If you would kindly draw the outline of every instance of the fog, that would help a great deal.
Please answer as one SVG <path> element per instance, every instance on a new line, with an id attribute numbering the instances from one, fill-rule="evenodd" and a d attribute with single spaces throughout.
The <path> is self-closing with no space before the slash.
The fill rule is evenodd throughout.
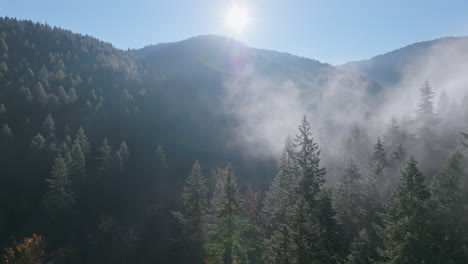
<path id="1" fill-rule="evenodd" d="M 325 157 L 333 159 L 338 158 L 342 155 L 344 141 L 349 136 L 351 128 L 357 125 L 369 136 L 371 144 L 374 144 L 378 137 L 382 137 L 387 125 L 394 116 L 401 125 L 410 124 L 416 113 L 419 102 L 420 89 L 427 80 L 435 91 L 434 104 L 436 111 L 440 93 L 444 91 L 460 106 L 468 88 L 468 60 L 467 55 L 468 39 L 449 39 L 442 41 L 436 41 L 430 48 L 413 56 L 406 62 L 388 66 L 396 68 L 400 78 L 396 84 L 383 87 L 379 91 L 369 90 L 370 81 L 340 70 L 332 71 L 327 69 L 311 80 L 306 76 L 302 79 L 287 79 L 278 81 L 258 73 L 253 63 L 243 72 L 225 81 L 224 86 L 227 95 L 224 102 L 225 110 L 232 114 L 241 122 L 234 133 L 237 139 L 232 143 L 244 145 L 248 154 L 278 157 L 284 145 L 284 141 L 288 135 L 294 137 L 301 118 L 306 113 L 312 125 L 315 138 L 319 144 Z M 464 114 L 458 117 L 466 116 L 466 104 L 464 104 Z M 459 124 L 466 124 L 465 120 L 459 120 Z M 319 84 L 316 79 L 326 80 Z M 408 125 L 409 133 L 414 133 Z"/>

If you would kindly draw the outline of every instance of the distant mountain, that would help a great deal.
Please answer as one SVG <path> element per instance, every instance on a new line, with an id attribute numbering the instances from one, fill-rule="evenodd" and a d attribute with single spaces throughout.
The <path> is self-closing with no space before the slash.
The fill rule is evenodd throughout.
<path id="1" fill-rule="evenodd" d="M 437 79 L 437 75 L 444 75 L 450 73 L 456 76 L 464 75 L 464 71 L 468 60 L 468 37 L 447 37 L 429 41 L 419 42 L 366 60 L 349 62 L 339 66 L 342 69 L 359 74 L 365 77 L 376 81 L 384 86 L 391 86 L 396 85 L 409 79 Z"/>

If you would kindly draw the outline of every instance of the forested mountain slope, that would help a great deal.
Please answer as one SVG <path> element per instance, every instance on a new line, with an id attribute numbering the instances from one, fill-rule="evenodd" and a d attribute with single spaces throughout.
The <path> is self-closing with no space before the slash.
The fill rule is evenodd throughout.
<path id="1" fill-rule="evenodd" d="M 194 160 L 198 159 L 208 171 L 231 161 L 243 182 L 261 186 L 270 182 L 277 165 L 275 153 L 269 148 L 265 155 L 244 155 L 250 142 L 237 132 L 244 127 L 246 120 L 235 102 L 251 98 L 249 91 L 234 98 L 230 96 L 233 86 L 249 87 L 251 81 L 261 79 L 272 84 L 285 82 L 291 84 L 280 91 L 282 95 L 292 87 L 300 93 L 301 107 L 296 120 L 307 110 L 318 108 L 328 86 L 340 86 L 365 90 L 378 89 L 377 84 L 315 61 L 275 52 L 253 49 L 231 39 L 217 36 L 202 36 L 175 43 L 152 46 L 139 50 L 123 51 L 92 37 L 37 23 L 7 18 L 0 18 L 0 119 L 2 148 L 0 168 L 1 176 L 0 248 L 6 246 L 12 238 L 35 232 L 53 234 L 46 236 L 52 246 L 72 245 L 79 250 L 81 258 L 113 257 L 104 250 L 107 246 L 105 231 L 96 229 L 115 228 L 119 230 L 112 234 L 121 236 L 119 243 L 140 243 L 138 247 L 142 259 L 167 260 L 167 249 L 172 218 L 169 213 L 182 181 Z M 68 201 L 75 209 L 65 215 L 49 218 L 44 200 L 55 178 L 63 172 L 63 163 L 67 163 L 71 182 L 68 187 L 74 198 Z M 263 111 L 274 109 L 277 103 L 266 98 Z M 49 199 L 65 199 L 61 205 L 68 208 L 67 199 L 53 196 Z M 261 135 L 266 132 L 255 128 L 255 134 Z M 146 250 L 144 245 L 152 245 L 152 250 Z"/>

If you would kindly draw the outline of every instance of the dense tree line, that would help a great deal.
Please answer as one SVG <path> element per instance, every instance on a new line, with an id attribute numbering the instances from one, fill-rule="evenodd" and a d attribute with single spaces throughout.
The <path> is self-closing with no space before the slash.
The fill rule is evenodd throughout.
<path id="1" fill-rule="evenodd" d="M 423 84 L 417 112 L 409 119 L 392 119 L 380 138 L 374 138 L 361 122 L 351 127 L 338 157 L 327 155 L 327 148 L 321 150 L 313 133 L 317 126 L 304 117 L 294 138 L 287 138 L 278 166 L 272 162 L 242 161 L 238 154 L 214 152 L 226 138 L 225 131 L 217 128 L 234 121 L 210 116 L 214 105 L 199 106 L 191 101 L 197 95 L 187 94 L 176 107 L 171 100 L 179 91 L 180 83 L 167 81 L 167 75 L 134 52 L 119 50 L 99 40 L 42 24 L 0 17 L 0 246 L 4 263 L 287 263 L 468 263 L 468 209 L 464 202 L 468 197 L 468 182 L 463 152 L 468 143 L 468 97 L 458 104 L 442 92 L 438 97 L 438 106 L 434 104 L 435 93 L 429 83 Z M 185 108 L 194 112 L 187 118 L 179 108 Z M 256 174 L 274 176 L 271 183 Z M 246 163 L 253 173 L 244 175 Z M 184 177 L 191 165 L 191 171 L 184 183 Z M 217 168 L 231 159 L 232 164 Z M 276 176 L 269 173 L 277 169 Z"/>
<path id="2" fill-rule="evenodd" d="M 441 133 L 450 133 L 449 128 L 440 129 L 437 124 L 449 122 L 443 112 L 446 94 L 442 93 L 437 113 L 433 103 L 434 92 L 427 81 L 420 90 L 420 102 L 414 120 L 407 126 L 417 132 L 411 136 L 401 129 L 396 119 L 392 119 L 382 138 L 378 138 L 372 150 L 364 151 L 362 134 L 357 126 L 352 129 L 350 138 L 345 141 L 343 160 L 348 161 L 342 167 L 339 184 L 330 186 L 325 184 L 327 171 L 320 163 L 320 150 L 313 137 L 312 126 L 304 116 L 299 128 L 299 132 L 294 140 L 287 139 L 281 159 L 279 172 L 265 194 L 259 210 L 261 218 L 257 221 L 245 214 L 247 193 L 240 197 L 230 166 L 223 170 L 225 177 L 214 174 L 218 180 L 211 195 L 207 195 L 209 187 L 197 161 L 186 183 L 182 196 L 184 200 L 181 212 L 175 213 L 183 230 L 181 239 L 196 246 L 197 263 L 408 263 L 466 263 L 468 259 L 468 208 L 465 202 L 468 197 L 468 182 L 466 160 L 462 154 L 466 133 L 453 133 L 453 138 L 442 138 Z M 213 226 L 211 220 L 218 215 L 212 214 L 221 208 L 228 212 L 226 225 Z M 446 154 L 446 161 L 439 163 L 438 155 Z M 239 223 L 232 221 L 231 212 L 237 215 Z M 421 153 L 417 157 L 428 164 L 419 163 L 413 153 Z M 187 197 L 203 197 L 202 201 Z M 219 255 L 212 253 L 215 248 Z M 243 225 L 241 219 L 246 221 Z"/>

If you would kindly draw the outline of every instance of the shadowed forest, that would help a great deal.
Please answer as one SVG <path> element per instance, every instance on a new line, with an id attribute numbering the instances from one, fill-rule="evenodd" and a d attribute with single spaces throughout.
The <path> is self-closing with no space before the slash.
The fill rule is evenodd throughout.
<path id="1" fill-rule="evenodd" d="M 220 36 L 201 36 L 179 42 L 159 44 L 136 50 L 121 50 L 95 38 L 44 24 L 4 17 L 0 23 L 0 263 L 204 263 L 219 264 L 266 263 L 331 264 L 412 263 L 468 263 L 468 172 L 467 168 L 468 128 L 468 82 L 448 83 L 440 76 L 423 76 L 411 82 L 393 77 L 380 68 L 378 73 L 368 73 L 356 62 L 338 67 L 289 54 L 251 48 L 242 43 Z M 466 38 L 434 40 L 434 47 L 457 47 L 468 42 Z M 410 47 L 426 50 L 427 43 Z"/>

